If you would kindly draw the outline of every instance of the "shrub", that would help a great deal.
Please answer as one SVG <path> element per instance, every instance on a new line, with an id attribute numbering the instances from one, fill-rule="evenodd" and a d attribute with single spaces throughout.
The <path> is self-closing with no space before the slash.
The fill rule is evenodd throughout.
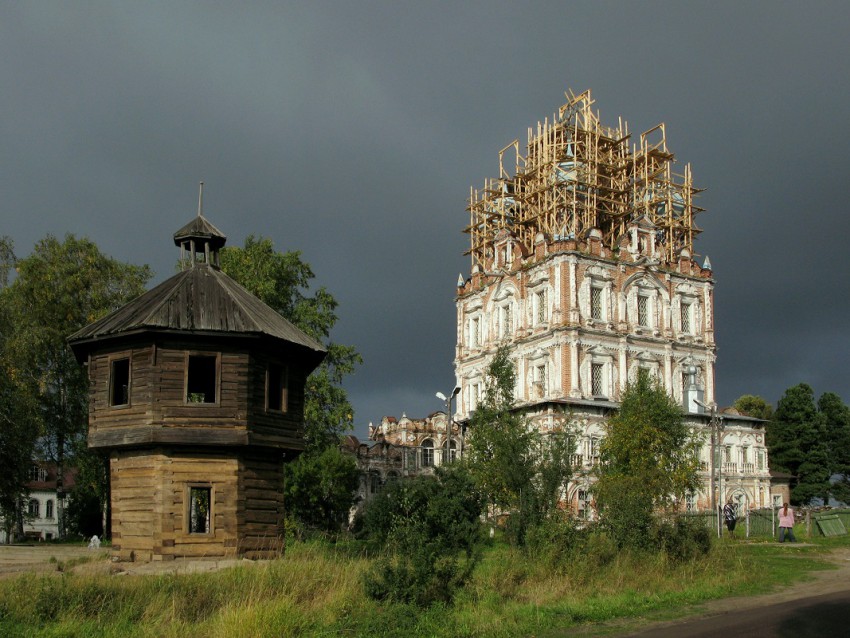
<path id="1" fill-rule="evenodd" d="M 525 548 L 528 553 L 547 562 L 554 567 L 565 564 L 586 548 L 590 532 L 589 528 L 579 528 L 576 520 L 562 514 L 557 516 L 552 516 L 527 530 Z"/>
<path id="2" fill-rule="evenodd" d="M 329 447 L 320 452 L 308 452 L 286 465 L 285 498 L 288 513 L 299 520 L 302 527 L 338 533 L 347 520 L 359 478 L 355 460 L 334 447 Z"/>
<path id="3" fill-rule="evenodd" d="M 390 485 L 367 506 L 363 520 L 363 528 L 370 541 L 379 547 L 384 556 L 364 578 L 365 592 L 373 599 L 395 601 L 427 606 L 435 602 L 450 602 L 457 589 L 466 582 L 477 559 L 475 549 L 481 537 L 479 520 L 483 509 L 482 499 L 463 466 L 459 464 L 444 468 L 438 468 L 435 477 L 419 477 L 398 481 Z M 457 562 L 457 555 L 462 550 L 467 557 L 463 563 Z"/>
<path id="4" fill-rule="evenodd" d="M 676 561 L 688 561 L 708 553 L 711 548 L 711 533 L 701 521 L 691 518 L 679 516 L 672 522 L 668 520 L 663 520 L 656 523 L 654 530 L 654 544 L 669 557 Z"/>

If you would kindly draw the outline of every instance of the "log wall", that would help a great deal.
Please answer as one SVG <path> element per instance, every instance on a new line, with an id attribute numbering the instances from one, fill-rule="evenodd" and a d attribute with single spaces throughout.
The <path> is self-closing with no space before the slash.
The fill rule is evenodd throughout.
<path id="1" fill-rule="evenodd" d="M 283 548 L 283 529 L 282 463 L 279 452 L 236 455 L 228 451 L 187 452 L 183 449 L 162 449 L 114 452 L 111 456 L 113 555 L 124 561 L 171 560 L 175 558 L 215 558 L 241 556 L 263 558 L 279 555 Z M 209 487 L 211 491 L 211 528 L 209 533 L 191 533 L 189 525 L 189 491 L 191 487 Z"/>

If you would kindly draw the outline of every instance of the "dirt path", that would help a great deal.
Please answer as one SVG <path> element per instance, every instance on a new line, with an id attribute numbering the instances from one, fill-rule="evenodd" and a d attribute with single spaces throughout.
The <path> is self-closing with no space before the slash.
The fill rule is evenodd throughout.
<path id="1" fill-rule="evenodd" d="M 0 578 L 12 576 L 24 572 L 44 573 L 55 572 L 64 568 L 67 563 L 85 559 L 90 560 L 94 558 L 97 562 L 106 561 L 109 552 L 105 550 L 89 550 L 86 546 L 75 545 L 45 544 L 38 545 L 0 545 Z"/>
<path id="2" fill-rule="evenodd" d="M 809 572 L 808 579 L 770 593 L 756 596 L 743 596 L 723 598 L 699 604 L 688 610 L 683 610 L 683 615 L 679 619 L 668 621 L 654 621 L 644 618 L 628 619 L 594 627 L 587 627 L 585 632 L 578 634 L 586 636 L 632 636 L 677 635 L 675 627 L 699 619 L 707 620 L 733 615 L 739 612 L 774 606 L 810 598 L 825 597 L 842 592 L 850 592 L 850 548 L 839 548 L 823 555 L 823 559 L 833 564 L 836 568 Z"/>

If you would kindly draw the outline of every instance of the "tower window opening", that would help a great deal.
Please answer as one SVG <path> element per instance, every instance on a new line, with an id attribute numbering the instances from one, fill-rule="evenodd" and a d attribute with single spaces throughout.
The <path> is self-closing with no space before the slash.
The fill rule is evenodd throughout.
<path id="1" fill-rule="evenodd" d="M 217 355 L 190 355 L 188 359 L 187 378 L 187 390 L 186 399 L 188 403 L 200 403 L 211 404 L 217 402 Z"/>
<path id="2" fill-rule="evenodd" d="M 212 519 L 211 514 L 211 487 L 190 486 L 189 491 L 189 532 L 192 534 L 208 534 L 212 532 L 211 523 Z"/>
<path id="3" fill-rule="evenodd" d="M 604 379 L 604 364 L 598 363 L 591 363 L 591 394 L 596 397 L 601 397 L 605 396 Z"/>
<path id="4" fill-rule="evenodd" d="M 114 359 L 110 364 L 110 405 L 114 406 L 129 405 L 130 364 L 130 358 Z"/>
<path id="5" fill-rule="evenodd" d="M 538 292 L 536 296 L 537 306 L 537 322 L 542 323 L 546 322 L 547 318 L 546 296 L 546 292 L 547 291 L 543 290 Z"/>
<path id="6" fill-rule="evenodd" d="M 681 306 L 681 328 L 682 332 L 688 334 L 692 332 L 691 312 L 692 308 L 692 304 L 683 302 Z"/>
<path id="7" fill-rule="evenodd" d="M 288 383 L 287 382 L 287 370 L 282 364 L 271 363 L 268 368 L 267 387 L 267 407 L 269 410 L 286 412 L 288 407 L 287 394 Z"/>

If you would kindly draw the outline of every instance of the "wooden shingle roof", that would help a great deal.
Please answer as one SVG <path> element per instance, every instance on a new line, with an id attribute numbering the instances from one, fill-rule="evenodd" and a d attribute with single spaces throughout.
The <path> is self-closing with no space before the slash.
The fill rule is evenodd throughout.
<path id="1" fill-rule="evenodd" d="M 176 232 L 173 237 L 175 245 L 180 246 L 182 241 L 189 238 L 198 239 L 203 239 L 209 241 L 211 248 L 216 250 L 224 246 L 226 242 L 226 236 L 214 225 L 200 214 Z"/>
<path id="2" fill-rule="evenodd" d="M 78 359 L 83 360 L 95 342 L 139 332 L 155 331 L 200 333 L 224 336 L 264 336 L 297 345 L 313 353 L 316 366 L 327 353 L 323 345 L 306 334 L 217 268 L 206 264 L 198 264 L 177 274 L 110 314 L 69 336 L 69 342 Z"/>

